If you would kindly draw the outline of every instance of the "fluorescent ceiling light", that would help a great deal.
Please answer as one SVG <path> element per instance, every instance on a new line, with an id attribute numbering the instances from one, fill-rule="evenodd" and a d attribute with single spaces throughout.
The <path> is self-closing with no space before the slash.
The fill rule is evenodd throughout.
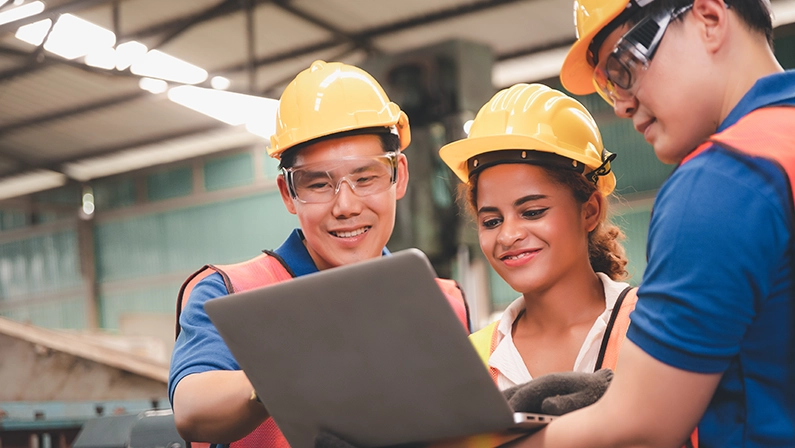
<path id="1" fill-rule="evenodd" d="M 154 94 L 159 94 L 165 92 L 168 88 L 168 83 L 160 79 L 156 79 L 144 77 L 139 80 L 139 87 L 142 89 Z"/>
<path id="2" fill-rule="evenodd" d="M 104 48 L 113 47 L 117 38 L 113 32 L 71 14 L 62 14 L 56 22 L 44 46 L 46 50 L 59 55 L 69 60 L 84 56 L 89 53 Z"/>
<path id="3" fill-rule="evenodd" d="M 64 172 L 70 177 L 79 181 L 86 181 L 97 178 L 190 158 L 203 155 L 263 143 L 260 138 L 247 132 L 241 127 L 229 127 L 184 138 L 175 139 L 118 152 L 107 156 L 91 158 L 64 165 Z M 2 187 L 0 183 L 0 192 Z"/>
<path id="4" fill-rule="evenodd" d="M 179 86 L 169 90 L 168 94 L 169 100 L 231 125 L 238 125 L 251 123 L 255 124 L 264 120 L 275 123 L 275 112 L 278 106 L 277 100 L 249 95 L 192 86 Z"/>
<path id="5" fill-rule="evenodd" d="M 121 44 L 116 47 L 116 69 L 121 71 L 126 69 L 143 58 L 148 52 L 146 45 L 136 41 L 130 41 Z"/>
<path id="6" fill-rule="evenodd" d="M 136 75 L 162 79 L 187 84 L 195 84 L 203 82 L 207 79 L 208 75 L 207 71 L 199 67 L 177 58 L 169 55 L 158 50 L 151 50 L 140 60 L 131 66 L 131 71 Z"/>
<path id="7" fill-rule="evenodd" d="M 211 84 L 212 88 L 219 90 L 226 90 L 230 87 L 231 83 L 230 79 L 220 76 L 216 76 L 211 79 Z"/>
<path id="8" fill-rule="evenodd" d="M 35 46 L 40 46 L 49 31 L 52 24 L 52 19 L 46 19 L 41 21 L 35 22 L 18 28 L 15 34 L 16 38 Z"/>
<path id="9" fill-rule="evenodd" d="M 106 47 L 91 52 L 85 56 L 84 62 L 90 66 L 109 70 L 115 68 L 116 64 L 116 51 L 111 47 Z"/>
<path id="10" fill-rule="evenodd" d="M 67 178 L 64 174 L 47 170 L 36 170 L 5 178 L 0 179 L 0 200 L 12 198 L 29 194 L 62 186 L 67 183 Z"/>
<path id="11" fill-rule="evenodd" d="M 36 1 L 31 3 L 8 10 L 0 13 L 0 24 L 4 24 L 41 13 L 45 9 L 45 5 L 40 1 Z M 7 2 L 3 2 L 4 5 Z"/>

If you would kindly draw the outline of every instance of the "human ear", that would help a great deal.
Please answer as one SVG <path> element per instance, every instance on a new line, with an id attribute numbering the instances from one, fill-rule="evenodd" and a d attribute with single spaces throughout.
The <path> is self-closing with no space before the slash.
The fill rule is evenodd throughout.
<path id="1" fill-rule="evenodd" d="M 585 225 L 585 230 L 589 233 L 595 229 L 601 221 L 605 198 L 599 191 L 594 191 L 586 202 L 582 206 L 583 221 Z"/>
<path id="2" fill-rule="evenodd" d="M 397 161 L 398 165 L 397 168 L 396 191 L 396 199 L 401 199 L 405 194 L 407 190 L 408 183 L 409 177 L 408 165 L 408 161 L 405 155 L 400 152 L 397 156 Z"/>
<path id="3" fill-rule="evenodd" d="M 695 0 L 692 9 L 690 13 L 696 22 L 701 38 L 705 45 L 706 49 L 712 53 L 717 52 L 723 45 L 729 34 L 729 22 L 730 16 L 728 7 L 723 0 Z"/>
<path id="4" fill-rule="evenodd" d="M 291 195 L 284 176 L 280 174 L 276 180 L 279 191 L 282 199 L 286 208 L 290 213 L 295 215 L 296 211 L 295 204 Z"/>

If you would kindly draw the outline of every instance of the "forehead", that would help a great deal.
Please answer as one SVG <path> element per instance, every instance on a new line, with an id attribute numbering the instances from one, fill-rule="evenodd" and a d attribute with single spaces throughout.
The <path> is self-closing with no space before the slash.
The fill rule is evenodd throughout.
<path id="1" fill-rule="evenodd" d="M 504 202 L 511 203 L 517 199 L 531 194 L 541 194 L 551 197 L 564 187 L 555 182 L 545 168 L 525 163 L 517 163 L 513 164 L 502 164 L 484 169 L 479 175 L 477 188 L 478 204 L 483 205 L 490 203 Z"/>
<path id="2" fill-rule="evenodd" d="M 295 166 L 321 162 L 338 160 L 343 157 L 360 156 L 373 156 L 385 154 L 384 153 L 380 138 L 376 135 L 371 134 L 363 135 L 348 136 L 323 140 L 309 145 L 299 150 L 295 159 Z"/>

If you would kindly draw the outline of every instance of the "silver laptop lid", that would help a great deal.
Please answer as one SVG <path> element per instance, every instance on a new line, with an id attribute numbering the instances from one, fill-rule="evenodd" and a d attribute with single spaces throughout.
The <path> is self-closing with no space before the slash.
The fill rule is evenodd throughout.
<path id="1" fill-rule="evenodd" d="M 293 448 L 311 448 L 316 433 L 321 429 L 329 430 L 358 446 L 371 447 L 450 438 L 502 430 L 515 424 L 513 412 L 495 385 L 469 341 L 466 333 L 435 281 L 435 273 L 423 252 L 413 249 L 377 259 L 320 272 L 275 285 L 210 301 L 204 307 L 276 422 Z"/>

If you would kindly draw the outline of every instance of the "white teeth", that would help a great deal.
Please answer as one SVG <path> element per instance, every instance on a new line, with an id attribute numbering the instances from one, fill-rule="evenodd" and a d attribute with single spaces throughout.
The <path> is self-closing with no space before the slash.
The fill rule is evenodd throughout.
<path id="1" fill-rule="evenodd" d="M 527 252 L 523 253 L 522 253 L 515 256 L 508 256 L 503 259 L 505 259 L 514 260 L 523 258 L 529 255 L 529 253 L 525 253 Z"/>
<path id="2" fill-rule="evenodd" d="M 342 238 L 351 238 L 362 234 L 368 231 L 370 227 L 363 227 L 361 228 L 353 231 L 343 232 L 331 232 L 334 236 Z"/>

